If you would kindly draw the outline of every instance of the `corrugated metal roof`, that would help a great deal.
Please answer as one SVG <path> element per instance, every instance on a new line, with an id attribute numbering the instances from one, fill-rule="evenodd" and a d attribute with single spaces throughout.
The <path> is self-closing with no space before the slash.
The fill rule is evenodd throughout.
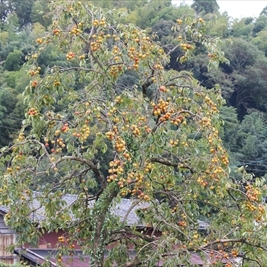
<path id="1" fill-rule="evenodd" d="M 111 213 L 116 216 L 122 221 L 129 225 L 145 226 L 137 215 L 136 211 L 140 209 L 147 208 L 150 204 L 147 202 L 142 202 L 138 199 L 128 199 L 122 198 L 119 202 L 114 204 L 113 207 L 111 204 Z M 32 221 L 38 223 L 45 219 L 46 215 L 45 209 L 44 205 L 41 204 L 44 199 L 44 195 L 40 192 L 33 192 L 34 196 L 32 200 L 29 200 L 29 205 L 33 211 L 30 216 Z M 71 206 L 78 198 L 78 196 L 73 194 L 66 194 L 62 195 L 61 199 L 63 202 L 60 208 L 61 209 Z M 0 212 L 5 213 L 9 212 L 7 206 L 0 206 Z M 95 202 L 95 201 L 91 200 L 89 204 L 92 208 Z M 69 215 L 75 220 L 74 216 L 71 214 Z"/>
<path id="2" fill-rule="evenodd" d="M 119 217 L 121 221 L 124 221 L 129 225 L 145 226 L 144 224 L 137 214 L 137 211 L 141 209 L 148 208 L 150 203 L 146 202 L 141 202 L 140 200 L 134 199 L 122 199 L 120 203 L 114 206 L 111 210 L 112 214 Z"/>
<path id="3" fill-rule="evenodd" d="M 113 215 L 118 217 L 120 221 L 124 221 L 128 226 L 134 225 L 142 227 L 146 227 L 147 226 L 140 218 L 137 213 L 138 210 L 145 209 L 150 206 L 150 202 L 143 202 L 138 199 L 132 198 L 129 199 L 123 198 L 117 203 L 114 203 L 111 207 L 111 212 Z M 33 197 L 31 201 L 29 201 L 29 205 L 33 211 L 30 216 L 32 221 L 38 223 L 45 219 L 46 215 L 45 209 L 44 205 L 41 204 L 46 197 L 41 193 L 43 192 L 39 192 L 33 191 Z M 61 196 L 62 204 L 59 208 L 60 210 L 69 207 L 78 200 L 78 196 L 74 194 L 65 194 Z M 204 230 L 208 228 L 208 223 L 198 220 L 199 228 L 200 230 Z M 0 213 L 4 214 L 8 212 L 8 208 L 2 205 L 0 208 Z M 93 207 L 95 200 L 90 200 L 88 206 Z M 71 210 L 69 208 L 70 212 L 70 216 L 75 220 L 73 214 L 71 214 Z"/>
<path id="4" fill-rule="evenodd" d="M 45 198 L 45 196 L 40 192 L 33 192 L 33 197 L 32 201 L 29 201 L 29 205 L 34 212 L 32 212 L 31 216 L 31 220 L 38 223 L 39 222 L 45 219 L 46 215 L 45 212 L 45 208 L 43 204 L 42 206 L 42 202 Z M 58 208 L 62 209 L 68 207 L 70 207 L 77 199 L 77 195 L 71 194 L 66 194 L 61 196 L 61 200 L 65 203 L 65 205 L 63 204 Z"/>
<path id="5" fill-rule="evenodd" d="M 8 212 L 8 208 L 6 206 L 0 205 L 0 213 L 5 214 Z"/>

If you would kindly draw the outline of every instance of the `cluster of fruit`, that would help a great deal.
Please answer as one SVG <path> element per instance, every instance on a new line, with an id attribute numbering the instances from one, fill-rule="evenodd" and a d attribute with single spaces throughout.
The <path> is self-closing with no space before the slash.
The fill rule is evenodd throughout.
<path id="1" fill-rule="evenodd" d="M 32 69 L 28 71 L 28 73 L 30 76 L 34 76 L 39 74 L 39 72 L 41 69 L 41 67 L 37 67 L 36 69 Z"/>
<path id="2" fill-rule="evenodd" d="M 124 152 L 126 149 L 126 143 L 123 139 L 123 138 L 119 136 L 116 138 L 115 147 L 116 151 L 119 153 Z"/>
<path id="3" fill-rule="evenodd" d="M 124 171 L 123 165 L 121 161 L 119 160 L 114 160 L 109 163 L 109 167 L 110 167 L 108 171 L 109 175 L 107 178 L 107 181 L 110 182 L 116 180 L 118 175 L 122 174 Z M 118 184 L 122 189 L 123 182 L 124 181 L 120 180 L 120 184 Z"/>
<path id="4" fill-rule="evenodd" d="M 254 185 L 249 184 L 245 187 L 246 191 L 246 195 L 249 200 L 250 201 L 254 202 L 258 202 L 261 196 L 261 194 L 259 188 L 252 186 Z"/>
<path id="5" fill-rule="evenodd" d="M 212 113 L 217 113 L 219 112 L 215 103 L 207 96 L 206 96 L 204 100 L 208 107 L 210 111 L 214 112 Z"/>
<path id="6" fill-rule="evenodd" d="M 30 108 L 27 113 L 29 116 L 34 116 L 38 115 L 39 112 L 38 111 L 36 108 Z"/>
<path id="7" fill-rule="evenodd" d="M 74 25 L 70 32 L 70 33 L 74 35 L 78 35 L 83 31 L 81 29 L 77 28 L 76 24 L 75 27 Z"/>
<path id="8" fill-rule="evenodd" d="M 66 59 L 69 60 L 76 58 L 75 57 L 75 53 L 74 52 L 70 52 L 66 55 Z"/>

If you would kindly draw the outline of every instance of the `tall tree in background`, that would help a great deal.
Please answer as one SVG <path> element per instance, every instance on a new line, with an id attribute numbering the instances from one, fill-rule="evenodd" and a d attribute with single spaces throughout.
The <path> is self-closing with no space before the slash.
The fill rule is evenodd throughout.
<path id="1" fill-rule="evenodd" d="M 5 23 L 7 17 L 10 13 L 15 12 L 18 17 L 20 27 L 22 27 L 26 25 L 31 22 L 31 13 L 32 7 L 34 3 L 34 0 L 1 0 L 0 3 L 0 9 L 2 28 Z"/>
<path id="2" fill-rule="evenodd" d="M 29 23 L 31 23 L 31 13 L 34 2 L 34 0 L 10 0 L 11 2 L 11 4 L 14 8 L 14 10 L 17 15 L 19 19 L 20 28 L 28 24 Z"/>
<path id="3" fill-rule="evenodd" d="M 40 23 L 42 26 L 47 27 L 51 24 L 52 20 L 51 12 L 49 8 L 46 0 L 35 0 L 32 7 L 31 14 L 31 22 L 34 23 Z"/>
<path id="4" fill-rule="evenodd" d="M 106 9 L 123 8 L 127 8 L 127 9 L 132 11 L 139 7 L 140 7 L 148 3 L 150 1 L 148 0 L 138 0 L 134 1 L 122 0 L 93 0 L 89 2 L 91 2 L 96 6 L 102 7 L 102 8 Z"/>
<path id="5" fill-rule="evenodd" d="M 12 12 L 12 7 L 10 1 L 2 0 L 0 0 L 0 14 L 1 22 L 0 26 L 1 24 L 1 28 L 2 30 L 5 21 L 9 13 Z"/>
<path id="6" fill-rule="evenodd" d="M 192 5 L 192 9 L 193 7 L 198 14 L 203 14 L 214 13 L 218 11 L 219 10 L 219 6 L 216 0 L 194 0 L 194 3 Z"/>
<path id="7" fill-rule="evenodd" d="M 267 16 L 267 6 L 265 7 L 264 7 L 260 14 L 260 15 Z"/>

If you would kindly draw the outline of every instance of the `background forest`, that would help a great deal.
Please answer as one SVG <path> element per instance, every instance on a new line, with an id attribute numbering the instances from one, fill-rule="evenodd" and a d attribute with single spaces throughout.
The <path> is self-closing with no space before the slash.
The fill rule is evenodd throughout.
<path id="1" fill-rule="evenodd" d="M 124 23 L 132 23 L 143 29 L 148 29 L 151 34 L 164 48 L 172 57 L 167 69 L 184 70 L 192 72 L 202 85 L 208 88 L 218 87 L 227 103 L 221 110 L 221 115 L 224 122 L 224 127 L 221 136 L 230 156 L 230 164 L 233 168 L 242 166 L 246 166 L 247 171 L 259 176 L 266 175 L 267 149 L 266 135 L 267 131 L 267 100 L 267 14 L 266 9 L 262 10 L 261 15 L 256 18 L 250 17 L 239 19 L 234 19 L 225 14 L 219 13 L 219 7 L 216 1 L 194 1 L 193 6 L 173 6 L 170 0 L 138 0 L 134 1 L 114 0 L 93 0 L 94 4 L 111 11 L 115 8 L 118 14 L 116 19 Z M 27 61 L 27 56 L 31 54 L 42 40 L 37 38 L 49 27 L 52 21 L 46 0 L 8 0 L 0 2 L 0 104 L 0 147 L 8 145 L 16 135 L 21 126 L 25 113 L 22 94 L 30 79 L 30 75 L 27 76 L 28 66 L 23 64 Z M 190 60 L 180 63 L 180 58 L 184 53 L 177 44 L 180 37 L 170 30 L 177 18 L 195 17 L 197 12 L 203 19 L 206 24 L 208 35 L 218 37 L 223 41 L 221 45 L 229 64 L 225 63 L 221 64 L 218 69 L 208 72 L 207 64 L 210 59 L 202 48 L 196 48 L 193 53 L 195 54 Z M 64 60 L 64 55 L 54 50 L 46 50 L 38 60 L 42 70 L 57 64 Z M 125 80 L 134 78 L 125 76 Z"/>

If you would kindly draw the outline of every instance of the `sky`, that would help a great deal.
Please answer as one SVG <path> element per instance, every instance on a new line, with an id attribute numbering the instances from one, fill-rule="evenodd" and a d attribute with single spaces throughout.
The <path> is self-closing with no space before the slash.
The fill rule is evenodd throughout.
<path id="1" fill-rule="evenodd" d="M 245 0 L 247 1 L 239 0 L 217 0 L 217 2 L 220 7 L 219 11 L 222 12 L 227 11 L 228 15 L 234 18 L 251 17 L 258 17 L 263 8 L 267 6 L 267 0 Z M 191 0 L 172 0 L 173 4 L 181 5 L 179 4 L 183 2 L 184 2 L 189 5 L 190 5 L 194 2 Z"/>

